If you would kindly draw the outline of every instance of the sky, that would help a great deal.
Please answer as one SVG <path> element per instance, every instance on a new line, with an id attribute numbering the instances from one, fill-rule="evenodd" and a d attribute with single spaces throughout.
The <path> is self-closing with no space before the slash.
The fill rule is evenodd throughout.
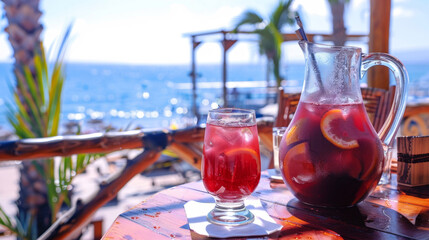
<path id="1" fill-rule="evenodd" d="M 47 49 L 60 39 L 69 23 L 73 23 L 73 30 L 67 57 L 68 62 L 120 63 L 127 64 L 189 64 L 191 60 L 191 46 L 188 34 L 232 28 L 238 16 L 248 9 L 254 10 L 267 17 L 279 0 L 165 0 L 90 0 L 40 0 L 40 7 L 43 13 L 41 20 L 44 27 L 42 38 Z M 429 29 L 427 25 L 429 21 L 429 0 L 392 0 L 390 51 L 406 57 L 408 52 L 429 52 Z M 300 9 L 307 33 L 331 33 L 330 14 L 326 0 L 295 0 L 292 9 Z M 367 34 L 369 30 L 369 0 L 352 0 L 346 10 L 345 19 L 348 34 Z M 260 62 L 264 59 L 259 56 L 256 43 L 251 42 L 238 42 L 228 53 L 229 63 L 239 63 Z M 199 63 L 220 63 L 222 55 L 220 43 L 212 39 L 198 47 L 196 56 Z M 298 46 L 295 42 L 283 44 L 284 61 L 301 61 L 303 57 Z M 0 31 L 0 62 L 12 61 L 12 52 L 5 31 Z M 367 52 L 365 43 L 351 43 L 347 44 L 361 47 Z M 7 23 L 4 17 L 0 21 L 0 28 L 4 29 Z M 297 26 L 286 27 L 285 32 L 293 32 Z"/>

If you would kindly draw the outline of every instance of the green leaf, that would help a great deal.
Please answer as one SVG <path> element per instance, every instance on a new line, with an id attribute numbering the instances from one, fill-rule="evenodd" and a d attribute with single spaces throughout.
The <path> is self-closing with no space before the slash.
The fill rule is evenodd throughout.
<path id="1" fill-rule="evenodd" d="M 46 59 L 45 52 L 43 45 L 43 42 L 41 42 L 40 45 L 40 54 L 41 66 L 42 78 L 41 80 L 44 87 L 44 91 L 42 92 L 46 100 L 48 97 L 48 91 L 46 91 L 46 88 L 48 88 L 49 84 L 48 78 L 49 80 L 48 69 L 48 64 Z M 45 103 L 44 106 L 46 103 L 45 101 Z"/>
<path id="2" fill-rule="evenodd" d="M 52 119 L 51 136 L 54 136 L 58 134 L 58 131 L 60 119 L 60 111 L 61 107 L 60 104 L 57 104 L 54 109 L 56 111 L 54 111 Z M 58 87 L 57 88 L 59 89 L 55 95 L 53 101 L 56 102 L 60 103 L 61 99 L 61 92 L 63 84 L 63 79 L 61 78 L 58 83 Z"/>
<path id="3" fill-rule="evenodd" d="M 29 127 L 27 122 L 26 122 L 19 116 L 17 116 L 18 122 L 18 127 L 21 129 L 19 130 L 25 134 L 25 138 L 34 138 L 36 137 Z"/>
<path id="4" fill-rule="evenodd" d="M 4 211 L 0 206 L 0 225 L 2 225 L 8 229 L 10 231 L 16 234 L 20 233 L 19 232 L 17 228 L 13 225 L 11 220 L 10 219 L 10 218 Z"/>
<path id="5" fill-rule="evenodd" d="M 62 40 L 61 44 L 59 48 L 57 56 L 56 63 L 61 63 L 64 56 L 67 45 L 67 42 L 69 37 L 71 33 L 72 28 L 72 24 L 70 24 L 67 28 Z"/>
<path id="6" fill-rule="evenodd" d="M 40 101 L 40 106 L 44 106 L 45 104 L 45 90 L 44 92 L 45 87 L 44 82 L 44 78 L 47 78 L 47 74 L 45 77 L 44 73 L 42 61 L 40 56 L 39 55 L 35 55 L 34 58 L 34 62 L 36 74 L 37 77 L 36 78 L 38 82 L 38 86 L 40 94 L 39 95 L 41 102 Z"/>
<path id="7" fill-rule="evenodd" d="M 49 91 L 49 101 L 48 110 L 47 112 L 49 117 L 48 128 L 51 129 L 51 136 L 57 135 L 58 133 L 59 118 L 60 114 L 61 92 L 63 83 L 63 79 L 61 76 L 61 65 L 56 65 L 56 66 L 53 71 L 51 81 L 51 85 Z"/>
<path id="8" fill-rule="evenodd" d="M 43 127 L 40 120 L 41 118 L 40 111 L 37 107 L 34 101 L 32 101 L 30 96 L 28 92 L 24 91 L 21 92 L 21 93 L 24 98 L 25 102 L 26 105 L 29 106 L 29 110 L 28 113 L 33 117 L 30 119 L 34 119 L 34 120 L 36 124 L 31 125 L 32 127 L 33 133 L 38 137 L 46 137 L 43 133 Z"/>
<path id="9" fill-rule="evenodd" d="M 31 98 L 35 103 L 39 110 L 42 105 L 39 92 L 36 90 L 36 86 L 31 72 L 28 66 L 24 66 L 24 70 L 25 82 L 28 87 L 32 98 Z"/>
<path id="10" fill-rule="evenodd" d="M 14 99 L 17 106 L 18 110 L 15 114 L 17 114 L 24 118 L 25 120 L 25 121 L 29 122 L 31 121 L 26 109 L 25 108 L 23 104 L 19 98 L 18 94 L 16 92 L 13 96 Z M 11 110 L 14 112 L 12 108 Z"/>
<path id="11" fill-rule="evenodd" d="M 86 156 L 87 156 L 89 155 L 82 154 L 78 154 L 77 156 L 76 163 L 75 172 L 77 173 L 81 171 L 84 167 L 85 160 Z"/>

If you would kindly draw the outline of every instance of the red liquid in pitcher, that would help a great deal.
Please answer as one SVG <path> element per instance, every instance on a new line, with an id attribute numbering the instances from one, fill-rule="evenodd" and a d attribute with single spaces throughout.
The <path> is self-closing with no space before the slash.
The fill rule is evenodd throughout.
<path id="1" fill-rule="evenodd" d="M 254 190 L 259 182 L 261 170 L 260 163 L 260 155 L 257 128 L 256 125 L 246 126 L 220 126 L 211 124 L 207 124 L 205 132 L 203 155 L 202 179 L 207 191 L 214 196 L 221 199 L 234 201 L 250 195 Z"/>
<path id="2" fill-rule="evenodd" d="M 342 207 L 354 205 L 365 198 L 376 186 L 382 173 L 383 151 L 381 143 L 366 115 L 365 106 L 361 103 L 345 104 L 339 105 L 317 104 L 305 102 L 301 102 L 291 123 L 280 144 L 280 165 L 283 177 L 290 189 L 299 200 L 312 205 L 321 206 Z"/>

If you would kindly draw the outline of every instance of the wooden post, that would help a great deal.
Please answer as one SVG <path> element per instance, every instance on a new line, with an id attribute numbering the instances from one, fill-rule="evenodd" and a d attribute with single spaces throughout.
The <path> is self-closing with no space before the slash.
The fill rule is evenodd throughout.
<path id="1" fill-rule="evenodd" d="M 370 0 L 370 23 L 369 46 L 369 52 L 380 52 L 389 53 L 389 42 L 390 22 L 391 4 L 391 0 Z M 372 68 L 368 72 L 368 86 L 388 90 L 389 88 L 389 70 L 385 67 L 377 66 Z"/>
<path id="2" fill-rule="evenodd" d="M 227 95 L 227 89 L 226 85 L 227 77 L 227 54 L 226 41 L 227 41 L 225 32 L 223 32 L 223 39 L 222 43 L 223 47 L 223 60 L 222 71 L 222 75 L 223 85 L 222 83 L 223 89 L 223 107 L 227 107 L 228 106 Z"/>
<path id="3" fill-rule="evenodd" d="M 227 80 L 227 52 L 237 41 L 238 40 L 233 40 L 227 39 L 227 35 L 226 37 L 227 32 L 226 31 L 222 31 L 223 37 L 222 43 L 223 51 L 223 61 L 222 70 L 223 90 L 223 98 L 224 104 L 223 102 L 223 107 L 228 107 L 227 94 L 228 96 L 226 84 Z"/>
<path id="4" fill-rule="evenodd" d="M 196 62 L 195 51 L 201 42 L 197 42 L 195 38 L 197 37 L 193 36 L 192 37 L 192 53 L 191 57 L 192 57 L 191 71 L 190 76 L 191 74 L 192 84 L 192 111 L 193 113 L 197 118 L 199 121 L 199 113 L 197 103 L 196 83 L 197 74 L 196 71 Z"/>

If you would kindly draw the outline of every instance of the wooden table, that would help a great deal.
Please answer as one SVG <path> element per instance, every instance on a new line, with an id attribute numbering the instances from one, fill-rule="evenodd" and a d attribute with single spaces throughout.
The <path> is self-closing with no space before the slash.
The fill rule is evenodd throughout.
<path id="1" fill-rule="evenodd" d="M 290 192 L 283 183 L 270 182 L 267 173 L 263 172 L 260 183 L 253 195 L 260 198 L 266 210 L 284 228 L 280 231 L 262 239 L 429 239 L 429 187 L 409 188 L 397 187 L 395 174 L 392 178 L 392 184 L 378 186 L 372 195 L 355 207 L 343 209 L 336 209 L 316 208 L 300 203 Z M 206 237 L 197 234 L 189 229 L 185 211 L 183 207 L 186 202 L 192 200 L 203 200 L 211 197 L 205 190 L 203 185 L 200 181 L 177 186 L 160 192 L 148 198 L 138 205 L 119 216 L 105 234 L 102 239 L 206 239 Z"/>

